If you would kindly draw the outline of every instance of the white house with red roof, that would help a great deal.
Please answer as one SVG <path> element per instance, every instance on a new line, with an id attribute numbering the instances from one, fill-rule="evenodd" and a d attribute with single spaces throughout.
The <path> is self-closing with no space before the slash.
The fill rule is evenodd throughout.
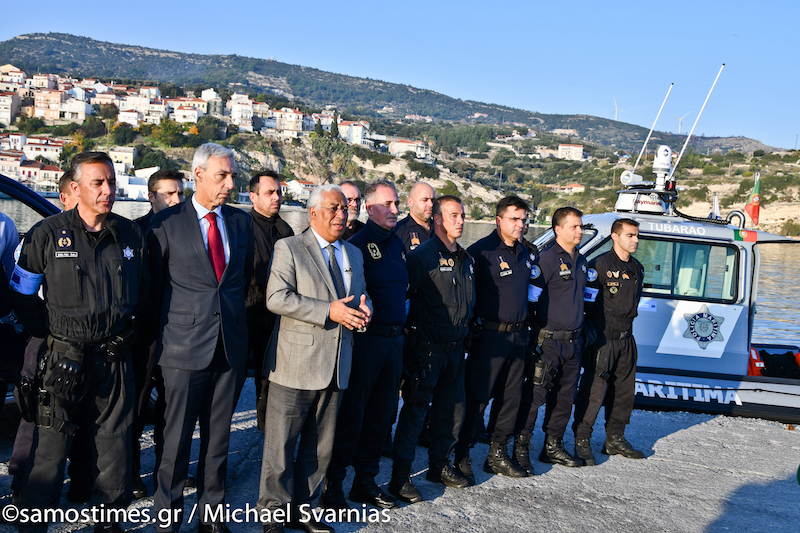
<path id="1" fill-rule="evenodd" d="M 401 156 L 408 152 L 414 153 L 417 159 L 428 159 L 431 155 L 431 150 L 423 141 L 415 141 L 404 139 L 399 139 L 389 143 L 389 154 L 396 156 Z"/>
<path id="2" fill-rule="evenodd" d="M 307 201 L 311 193 L 318 185 L 314 183 L 306 180 L 291 180 L 286 183 L 286 192 L 291 192 L 294 199 L 303 202 Z"/>
<path id="3" fill-rule="evenodd" d="M 181 106 L 173 111 L 173 120 L 181 124 L 192 123 L 197 123 L 199 118 L 205 114 L 199 109 L 188 106 Z"/>
<path id="4" fill-rule="evenodd" d="M 340 121 L 338 125 L 339 136 L 348 143 L 357 145 L 366 146 L 372 145 L 372 141 L 368 139 L 370 127 L 369 121 Z"/>
<path id="5" fill-rule="evenodd" d="M 0 92 L 0 123 L 6 126 L 11 125 L 15 122 L 18 114 L 21 101 L 19 95 L 15 92 L 10 91 L 6 92 Z"/>

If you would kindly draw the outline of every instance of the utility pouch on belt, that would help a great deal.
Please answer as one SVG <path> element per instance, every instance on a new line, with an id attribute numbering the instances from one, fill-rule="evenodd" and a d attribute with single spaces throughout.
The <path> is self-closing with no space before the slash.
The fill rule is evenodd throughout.
<path id="1" fill-rule="evenodd" d="M 469 351 L 473 343 L 478 337 L 482 329 L 482 322 L 480 317 L 476 317 L 471 319 L 468 332 L 466 336 L 463 341 L 463 346 L 466 351 Z"/>
<path id="2" fill-rule="evenodd" d="M 555 377 L 557 373 L 557 370 L 540 359 L 535 362 L 534 367 L 533 384 L 536 386 L 541 386 L 550 391 L 554 386 L 552 381 Z"/>
<path id="3" fill-rule="evenodd" d="M 20 408 L 21 414 L 24 420 L 28 422 L 36 422 L 38 411 L 38 388 L 35 380 L 29 377 L 24 377 L 19 380 L 18 388 Z"/>
<path id="4" fill-rule="evenodd" d="M 107 342 L 107 360 L 110 362 L 115 362 L 121 360 L 134 343 L 137 337 L 137 328 L 131 326 L 116 335 L 112 336 Z"/>

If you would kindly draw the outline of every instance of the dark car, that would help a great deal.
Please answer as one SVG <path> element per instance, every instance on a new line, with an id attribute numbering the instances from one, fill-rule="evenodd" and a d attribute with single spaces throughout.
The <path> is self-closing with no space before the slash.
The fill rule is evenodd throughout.
<path id="1" fill-rule="evenodd" d="M 22 239 L 29 229 L 39 221 L 44 218 L 60 212 L 58 208 L 52 203 L 27 187 L 12 179 L 0 174 L 0 211 L 9 216 L 13 220 Z M 14 320 L 13 315 L 0 318 L 0 390 L 5 392 L 4 405 L 15 401 L 12 394 L 15 381 L 22 366 L 24 348 L 29 336 L 25 330 Z"/>

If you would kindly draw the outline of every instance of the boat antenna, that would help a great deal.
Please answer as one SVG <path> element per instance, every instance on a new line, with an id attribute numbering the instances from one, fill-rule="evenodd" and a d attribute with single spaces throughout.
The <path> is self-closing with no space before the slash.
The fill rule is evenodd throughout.
<path id="1" fill-rule="evenodd" d="M 665 182 L 671 181 L 676 170 L 692 136 L 694 130 L 713 91 L 716 84 L 726 64 L 723 63 L 716 77 L 699 113 L 694 123 L 690 132 L 687 137 L 682 149 Z"/>
<path id="2" fill-rule="evenodd" d="M 674 83 L 671 83 L 668 90 L 661 107 L 649 132 L 645 140 L 641 150 L 634 164 L 632 169 L 631 174 L 634 174 L 637 166 L 641 159 L 645 151 L 650 138 L 659 118 L 665 104 L 674 85 Z"/>

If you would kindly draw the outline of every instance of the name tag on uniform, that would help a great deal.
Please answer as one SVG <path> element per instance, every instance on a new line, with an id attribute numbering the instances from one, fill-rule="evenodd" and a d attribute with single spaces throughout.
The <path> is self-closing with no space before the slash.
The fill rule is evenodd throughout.
<path id="1" fill-rule="evenodd" d="M 514 272 L 511 270 L 504 270 L 499 273 L 500 277 L 504 277 L 512 274 Z"/>
<path id="2" fill-rule="evenodd" d="M 453 270 L 453 268 L 449 266 L 444 266 L 440 267 L 440 269 L 441 272 L 452 272 Z"/>
<path id="3" fill-rule="evenodd" d="M 528 289 L 528 301 L 533 303 L 538 302 L 538 300 L 543 291 L 543 289 L 534 285 L 529 284 Z"/>
<path id="4" fill-rule="evenodd" d="M 78 256 L 78 252 L 76 251 L 70 251 L 66 252 L 55 252 L 55 257 L 58 258 L 77 258 Z"/>
<path id="5" fill-rule="evenodd" d="M 595 302 L 597 296 L 599 292 L 599 289 L 588 287 L 586 287 L 584 293 L 584 302 Z"/>

